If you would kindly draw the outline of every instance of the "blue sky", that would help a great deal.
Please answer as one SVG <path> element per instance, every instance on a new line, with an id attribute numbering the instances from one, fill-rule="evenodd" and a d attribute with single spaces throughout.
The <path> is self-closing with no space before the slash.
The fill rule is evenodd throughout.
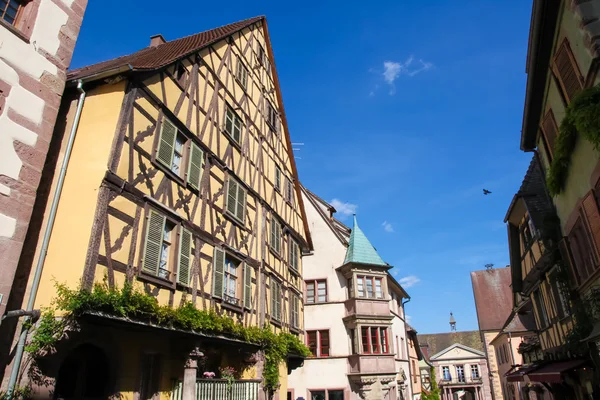
<path id="1" fill-rule="evenodd" d="M 164 1 L 108 1 L 89 3 L 71 67 L 82 66 L 132 52 L 148 45 L 150 35 L 161 33 L 170 40 L 257 15 L 267 15 L 292 141 L 305 143 L 297 153 L 300 178 L 307 187 L 325 199 L 338 204 L 338 216 L 348 224 L 355 209 L 362 228 L 413 297 L 406 309 L 415 328 L 421 333 L 448 332 L 449 311 L 454 312 L 459 330 L 478 329 L 469 272 L 493 262 L 497 267 L 508 265 L 506 230 L 503 223 L 504 214 L 523 177 L 531 155 L 520 152 L 519 141 L 526 79 L 525 65 L 531 1 L 511 0 L 428 0 L 341 2 L 228 1 L 225 7 L 222 2 L 183 1 L 167 5 Z M 483 187 L 494 192 L 483 197 Z"/>

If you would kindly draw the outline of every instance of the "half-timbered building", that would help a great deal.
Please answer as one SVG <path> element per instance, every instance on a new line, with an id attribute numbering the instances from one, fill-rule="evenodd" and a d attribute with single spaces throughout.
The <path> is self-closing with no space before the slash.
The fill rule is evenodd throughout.
<path id="1" fill-rule="evenodd" d="M 45 257 L 35 308 L 49 306 L 55 295 L 55 282 L 89 290 L 98 281 L 115 288 L 130 283 L 152 294 L 161 304 L 176 307 L 190 300 L 200 310 L 213 310 L 247 326 L 270 326 L 275 332 L 286 331 L 299 335 L 303 333 L 302 254 L 312 248 L 306 221 L 294 158 L 265 17 L 257 17 L 168 42 L 160 34 L 151 38 L 150 46 L 133 54 L 71 71 L 67 78 L 72 87 L 63 103 L 55 159 L 70 157 Z M 55 395 L 59 397 L 119 394 L 124 398 L 149 399 L 167 398 L 183 379 L 183 394 L 205 372 L 218 372 L 218 367 L 233 366 L 248 385 L 233 394 L 235 399 L 256 399 L 264 396 L 261 386 L 263 362 L 255 347 L 231 340 L 182 334 L 95 315 L 57 349 L 56 362 L 47 364 L 46 375 L 57 378 Z M 77 375 L 60 374 L 63 367 L 96 373 L 93 385 Z M 280 365 L 281 392 L 286 393 L 288 367 Z M 94 357 L 94 368 L 84 368 L 90 357 Z M 202 354 L 202 360 L 191 359 Z"/>

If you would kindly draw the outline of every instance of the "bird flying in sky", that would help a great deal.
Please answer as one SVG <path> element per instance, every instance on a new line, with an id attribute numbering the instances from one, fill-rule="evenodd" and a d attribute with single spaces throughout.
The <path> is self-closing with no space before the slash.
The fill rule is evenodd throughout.
<path id="1" fill-rule="evenodd" d="M 483 194 L 486 195 L 491 194 L 492 192 L 486 189 L 483 189 Z"/>

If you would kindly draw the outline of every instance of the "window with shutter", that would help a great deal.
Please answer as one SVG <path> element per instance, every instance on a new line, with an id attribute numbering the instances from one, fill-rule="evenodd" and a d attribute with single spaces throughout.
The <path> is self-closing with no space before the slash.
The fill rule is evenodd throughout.
<path id="1" fill-rule="evenodd" d="M 590 236 L 584 224 L 583 220 L 579 218 L 573 227 L 568 237 L 568 241 L 573 260 L 574 270 L 579 284 L 582 284 L 593 273 L 596 264 L 595 253 L 593 249 Z"/>
<path id="2" fill-rule="evenodd" d="M 227 105 L 225 115 L 225 128 L 224 130 L 232 139 L 238 143 L 240 143 L 241 134 L 242 126 L 242 121 L 240 118 L 230 106 Z"/>
<path id="3" fill-rule="evenodd" d="M 163 118 L 161 125 L 161 131 L 159 137 L 159 142 L 156 157 L 157 160 L 170 169 L 172 165 L 174 151 L 176 138 L 178 133 L 176 127 L 167 118 Z"/>
<path id="4" fill-rule="evenodd" d="M 190 153 L 188 169 L 187 177 L 187 181 L 190 186 L 198 190 L 200 189 L 200 184 L 202 176 L 203 165 L 204 159 L 204 153 L 202 149 L 196 144 L 192 143 L 190 147 Z"/>
<path id="5" fill-rule="evenodd" d="M 584 81 L 576 61 L 573 54 L 568 40 L 565 38 L 555 54 L 552 69 L 559 83 L 567 103 L 570 103 L 573 99 L 583 88 Z"/>
<path id="6" fill-rule="evenodd" d="M 179 252 L 179 257 L 177 279 L 178 282 L 183 285 L 188 286 L 189 284 L 190 275 L 192 258 L 191 254 L 192 246 L 192 235 L 190 231 L 183 229 L 181 234 Z"/>
<path id="7" fill-rule="evenodd" d="M 289 202 L 289 203 L 293 203 L 294 195 L 293 190 L 293 186 L 292 181 L 288 178 L 286 176 L 285 200 Z"/>
<path id="8" fill-rule="evenodd" d="M 153 210 L 149 210 L 147 222 L 147 228 L 145 244 L 144 257 L 142 263 L 142 267 L 144 271 L 154 275 L 158 274 L 161 258 L 163 243 L 163 234 L 166 222 L 166 217 L 158 213 Z"/>
<path id="9" fill-rule="evenodd" d="M 585 214 L 589 231 L 591 235 L 590 240 L 594 245 L 595 249 L 596 259 L 597 261 L 600 256 L 600 213 L 598 205 L 593 191 L 590 191 L 582 201 L 582 205 L 583 213 Z"/>
<path id="10" fill-rule="evenodd" d="M 275 108 L 269 100 L 265 99 L 266 108 L 267 112 L 267 122 L 272 129 L 276 131 L 277 125 L 277 113 Z"/>
<path id="11" fill-rule="evenodd" d="M 281 224 L 274 218 L 276 217 L 272 217 L 271 222 L 271 247 L 275 252 L 279 254 L 281 249 Z"/>
<path id="12" fill-rule="evenodd" d="M 550 159 L 551 161 L 553 156 L 555 143 L 557 137 L 559 133 L 557 124 L 552 110 L 550 109 L 546 114 L 542 122 L 542 131 Z"/>
<path id="13" fill-rule="evenodd" d="M 281 179 L 282 173 L 280 168 L 276 164 L 275 169 L 275 181 L 274 186 L 275 190 L 280 191 L 281 191 Z"/>
<path id="14" fill-rule="evenodd" d="M 289 240 L 289 264 L 291 268 L 297 271 L 298 271 L 299 263 L 299 247 L 296 241 L 290 237 Z"/>
<path id="15" fill-rule="evenodd" d="M 248 70 L 243 63 L 241 58 L 239 56 L 237 62 L 236 78 L 242 87 L 245 89 L 247 88 L 248 76 Z"/>
<path id="16" fill-rule="evenodd" d="M 545 329 L 548 325 L 548 319 L 546 310 L 545 306 L 540 289 L 537 289 L 533 294 L 535 306 L 537 312 L 536 314 L 538 319 L 539 329 Z"/>
<path id="17" fill-rule="evenodd" d="M 246 192 L 244 188 L 242 186 L 238 184 L 237 206 L 236 211 L 236 218 L 242 222 L 244 222 L 246 207 Z"/>
<path id="18" fill-rule="evenodd" d="M 271 315 L 275 320 L 280 321 L 281 319 L 281 288 L 280 283 L 275 280 L 276 279 L 271 278 Z"/>
<path id="19" fill-rule="evenodd" d="M 550 278 L 552 293 L 556 309 L 556 313 L 559 318 L 563 318 L 569 315 L 569 304 L 566 295 L 565 289 L 558 280 L 556 273 L 554 273 Z"/>
<path id="20" fill-rule="evenodd" d="M 246 192 L 244 188 L 230 176 L 228 179 L 228 183 L 226 207 L 227 212 L 243 223 L 244 222 L 246 207 Z"/>
<path id="21" fill-rule="evenodd" d="M 244 263 L 244 295 L 243 293 L 244 301 L 244 307 L 248 309 L 251 309 L 251 300 L 252 294 L 251 289 L 252 269 L 253 268 L 248 265 Z"/>
<path id="22" fill-rule="evenodd" d="M 225 252 L 220 249 L 215 247 L 214 251 L 213 262 L 213 297 L 218 298 L 223 298 L 224 280 L 225 258 Z"/>
<path id="23" fill-rule="evenodd" d="M 297 295 L 291 293 L 290 298 L 291 305 L 290 308 L 290 323 L 293 328 L 299 328 L 299 299 Z"/>

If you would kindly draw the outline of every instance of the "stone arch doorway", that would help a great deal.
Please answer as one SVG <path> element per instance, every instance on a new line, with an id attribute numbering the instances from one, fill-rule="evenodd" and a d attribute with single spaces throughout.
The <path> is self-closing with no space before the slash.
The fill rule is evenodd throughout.
<path id="1" fill-rule="evenodd" d="M 98 347 L 91 344 L 82 344 L 71 351 L 62 363 L 58 373 L 55 389 L 54 398 L 68 400 L 72 399 L 95 400 L 106 399 L 108 395 L 109 378 L 110 368 L 109 362 L 103 350 Z"/>
<path id="2" fill-rule="evenodd" d="M 474 390 L 468 389 L 461 389 L 463 390 L 456 391 L 453 393 L 452 398 L 454 400 L 476 400 L 477 398 L 475 395 Z"/>

